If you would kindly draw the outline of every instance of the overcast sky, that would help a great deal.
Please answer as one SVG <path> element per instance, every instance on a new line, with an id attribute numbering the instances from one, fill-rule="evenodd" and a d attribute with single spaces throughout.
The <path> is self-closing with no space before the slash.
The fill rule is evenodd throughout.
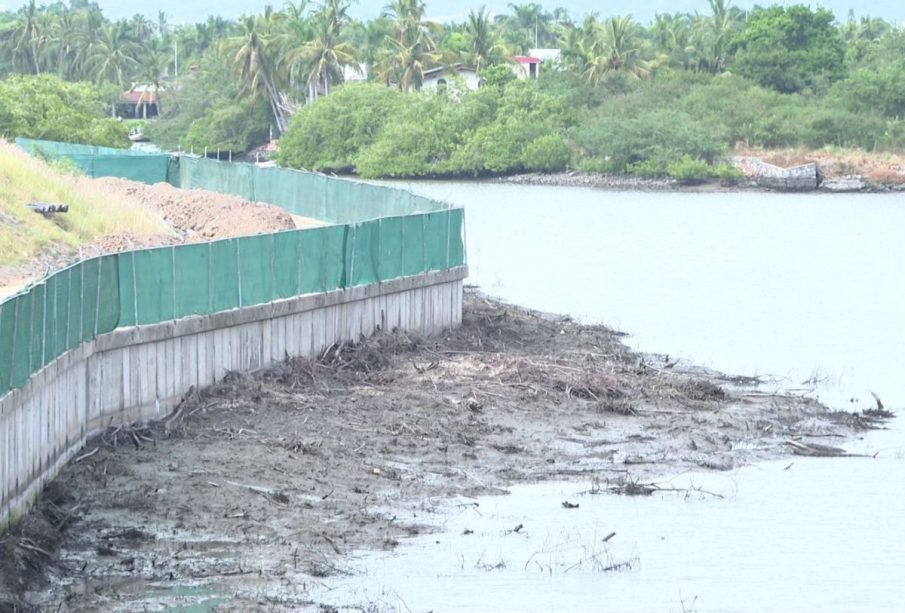
<path id="1" fill-rule="evenodd" d="M 98 0 L 107 16 L 113 19 L 130 16 L 139 11 L 156 18 L 158 9 L 165 11 L 171 23 L 177 23 L 204 20 L 209 14 L 232 18 L 244 13 L 260 12 L 267 3 L 280 8 L 283 4 L 282 0 L 160 0 L 150 4 L 118 0 Z M 658 12 L 708 12 L 707 0 L 613 0 L 607 3 L 596 0 L 552 0 L 540 3 L 548 10 L 561 6 L 577 18 L 595 10 L 603 17 L 629 13 L 645 24 Z M 905 2 L 897 0 L 827 0 L 817 3 L 802 0 L 804 4 L 821 5 L 833 10 L 838 20 L 844 20 L 850 8 L 854 8 L 857 17 L 868 15 L 887 19 L 899 23 L 905 23 Z M 508 0 L 426 0 L 428 16 L 435 19 L 448 18 L 462 20 L 470 9 L 479 9 L 483 3 L 494 13 L 507 12 Z M 377 16 L 388 0 L 359 0 L 353 3 L 352 14 L 360 18 L 372 18 Z M 742 8 L 749 8 L 756 4 L 794 4 L 788 0 L 775 2 L 768 0 L 739 0 L 733 3 Z M 21 6 L 23 1 L 0 0 L 0 9 L 8 10 Z"/>

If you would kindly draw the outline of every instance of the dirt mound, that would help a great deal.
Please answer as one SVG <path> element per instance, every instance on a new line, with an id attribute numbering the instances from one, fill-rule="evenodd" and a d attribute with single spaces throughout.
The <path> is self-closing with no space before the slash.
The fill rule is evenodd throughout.
<path id="1" fill-rule="evenodd" d="M 173 234 L 158 234 L 140 235 L 127 232 L 101 236 L 75 249 L 52 243 L 28 261 L 0 267 L 0 300 L 19 291 L 30 283 L 81 259 L 128 250 L 206 241 L 292 229 L 322 226 L 326 222 L 290 214 L 278 207 L 265 203 L 247 201 L 237 196 L 200 190 L 185 190 L 163 183 L 151 185 L 115 178 L 102 178 L 96 179 L 84 177 L 77 180 L 78 184 L 105 195 L 112 195 L 116 200 L 137 203 L 161 216 L 173 230 Z M 0 218 L 0 223 L 6 223 L 6 219 Z"/>
<path id="2" fill-rule="evenodd" d="M 281 208 L 269 204 L 249 202 L 237 196 L 206 191 L 180 189 L 164 183 L 150 185 L 114 178 L 94 179 L 108 190 L 141 203 L 158 211 L 169 224 L 188 242 L 199 242 L 238 236 L 273 232 L 300 227 L 319 225 L 317 221 L 301 218 L 302 224 L 297 224 L 296 219 Z"/>
<path id="3" fill-rule="evenodd" d="M 88 257 L 95 255 L 115 253 L 123 251 L 179 244 L 183 242 L 179 237 L 167 235 L 137 236 L 130 233 L 110 235 L 99 238 L 80 250 L 80 257 Z"/>

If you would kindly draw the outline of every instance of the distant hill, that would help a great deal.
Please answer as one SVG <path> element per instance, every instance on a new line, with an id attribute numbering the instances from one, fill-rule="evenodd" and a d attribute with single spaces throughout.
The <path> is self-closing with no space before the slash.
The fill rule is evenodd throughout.
<path id="1" fill-rule="evenodd" d="M 232 18 L 244 13 L 260 12 L 267 3 L 279 8 L 282 2 L 273 0 L 194 0 L 190 3 L 183 0 L 158 0 L 153 6 L 129 3 L 118 0 L 98 0 L 106 15 L 112 18 L 127 17 L 139 11 L 156 18 L 158 9 L 166 12 L 172 23 L 204 20 L 209 14 Z M 616 0 L 603 5 L 597 0 L 552 0 L 540 3 L 549 11 L 561 5 L 575 17 L 580 17 L 590 11 L 596 11 L 603 17 L 629 13 L 644 24 L 659 12 L 708 12 L 707 0 Z M 840 21 L 844 21 L 852 8 L 856 17 L 869 16 L 882 18 L 898 23 L 905 23 L 905 4 L 900 0 L 827 0 L 820 2 L 808 2 L 804 0 L 802 4 L 819 5 L 831 9 Z M 483 3 L 491 12 L 506 13 L 509 2 L 502 0 L 426 0 L 427 14 L 432 18 L 447 18 L 462 19 L 470 9 L 478 9 Z M 351 13 L 356 17 L 369 19 L 377 16 L 386 4 L 385 0 L 361 0 L 353 5 Z M 741 8 L 749 8 L 755 5 L 790 4 L 795 3 L 786 0 L 781 2 L 760 1 L 739 1 L 734 3 Z M 0 7 L 9 9 L 22 2 L 1 0 Z"/>

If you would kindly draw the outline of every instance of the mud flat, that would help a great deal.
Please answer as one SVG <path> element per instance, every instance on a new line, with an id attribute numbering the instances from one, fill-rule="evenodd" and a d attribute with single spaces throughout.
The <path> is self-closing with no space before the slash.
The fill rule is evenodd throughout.
<path id="1" fill-rule="evenodd" d="M 0 540 L 0 608 L 49 606 L 56 610 L 132 611 L 198 604 L 232 610 L 294 610 L 319 607 L 309 594 L 329 576 L 347 574 L 356 551 L 392 549 L 408 536 L 440 530 L 431 500 L 502 494 L 513 484 L 573 478 L 614 494 L 644 495 L 657 490 L 656 477 L 688 469 L 717 471 L 788 455 L 840 455 L 834 444 L 881 424 L 887 412 L 835 413 L 809 398 L 760 390 L 757 380 L 709 372 L 666 356 L 642 355 L 628 349 L 615 331 L 512 307 L 469 292 L 462 327 L 439 338 L 419 338 L 389 331 L 355 345 L 329 348 L 316 360 L 291 360 L 251 375 L 232 374 L 213 388 L 189 394 L 170 418 L 145 426 L 111 428 L 90 443 L 47 489 L 40 506 Z"/>

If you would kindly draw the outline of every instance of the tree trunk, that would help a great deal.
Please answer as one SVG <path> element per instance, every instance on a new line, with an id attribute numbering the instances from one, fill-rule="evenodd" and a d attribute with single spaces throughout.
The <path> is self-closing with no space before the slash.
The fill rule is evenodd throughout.
<path id="1" fill-rule="evenodd" d="M 281 134 L 284 133 L 287 127 L 288 121 L 284 112 L 280 105 L 279 92 L 273 85 L 270 80 L 265 78 L 264 83 L 278 129 Z"/>

